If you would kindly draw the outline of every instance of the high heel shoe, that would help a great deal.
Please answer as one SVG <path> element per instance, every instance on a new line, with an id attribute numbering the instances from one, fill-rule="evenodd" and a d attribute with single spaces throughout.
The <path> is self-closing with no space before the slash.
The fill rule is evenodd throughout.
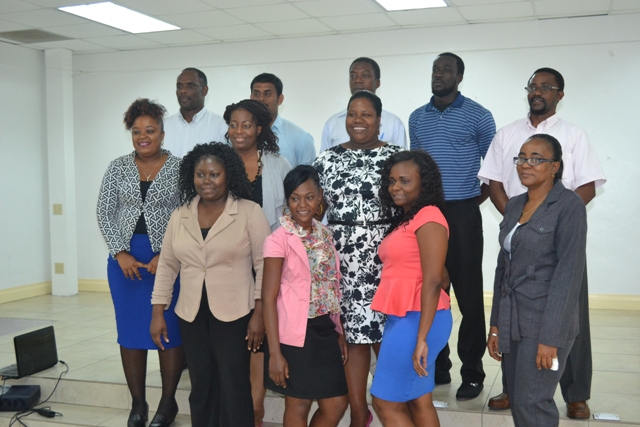
<path id="1" fill-rule="evenodd" d="M 369 411 L 369 415 L 368 420 L 365 426 L 366 427 L 370 427 L 372 423 L 373 419 L 373 416 L 371 411 Z"/>
<path id="2" fill-rule="evenodd" d="M 129 417 L 127 423 L 127 427 L 145 427 L 146 423 L 148 419 L 148 404 L 145 403 L 146 407 L 144 414 L 138 414 L 140 413 L 135 414 L 131 413 Z"/>
<path id="3" fill-rule="evenodd" d="M 165 416 L 158 413 L 156 413 L 156 414 L 149 425 L 149 427 L 168 427 L 174 422 L 176 417 L 178 413 L 178 408 L 176 405 L 176 410 L 172 417 L 171 418 L 165 417 Z"/>

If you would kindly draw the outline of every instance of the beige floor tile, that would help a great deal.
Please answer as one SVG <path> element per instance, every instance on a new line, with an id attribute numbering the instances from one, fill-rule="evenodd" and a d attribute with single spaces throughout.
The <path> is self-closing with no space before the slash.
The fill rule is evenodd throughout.
<path id="1" fill-rule="evenodd" d="M 89 405 L 120 409 L 126 409 L 130 408 L 131 400 L 129 392 L 125 384 L 113 384 L 84 381 L 78 381 L 68 380 L 60 383 L 55 395 L 56 401 L 81 405 Z"/>
<path id="2" fill-rule="evenodd" d="M 593 353 L 593 370 L 600 371 L 632 372 L 640 373 L 640 355 L 616 354 L 607 354 Z"/>
<path id="3" fill-rule="evenodd" d="M 640 311 L 607 310 L 590 310 L 590 322 L 591 326 L 614 326 L 625 327 L 637 325 L 640 325 Z"/>
<path id="4" fill-rule="evenodd" d="M 500 412 L 486 412 L 482 414 L 482 427 L 514 427 L 514 422 L 509 410 Z"/>
<path id="5" fill-rule="evenodd" d="M 636 405 L 640 407 L 640 373 L 607 372 L 601 371 L 593 371 L 592 390 L 592 394 L 609 393 L 616 394 L 618 393 L 636 396 L 637 401 Z M 640 422 L 640 416 L 637 421 Z"/>
<path id="6" fill-rule="evenodd" d="M 627 340 L 640 340 L 640 327 L 633 327 L 625 326 L 627 327 L 607 326 L 595 326 L 591 325 L 591 335 L 592 339 L 596 338 L 604 339 Z"/>
<path id="7" fill-rule="evenodd" d="M 110 343 L 106 342 L 96 342 L 89 345 L 85 342 L 81 341 L 76 344 L 63 348 L 59 350 L 59 358 L 63 359 L 69 354 L 80 355 L 84 358 L 100 359 L 103 360 L 119 354 L 120 350 L 118 344 L 114 342 Z"/>
<path id="8" fill-rule="evenodd" d="M 118 384 L 125 384 L 125 378 L 122 363 L 118 361 L 106 360 L 102 360 L 94 364 L 75 370 L 69 372 L 66 376 L 66 378 L 71 379 L 95 382 L 102 382 Z"/>
<path id="9" fill-rule="evenodd" d="M 610 339 L 592 338 L 592 353 L 613 354 L 627 354 L 640 355 L 640 340 L 628 339 L 630 340 L 618 340 Z"/>
<path id="10" fill-rule="evenodd" d="M 640 423 L 640 398 L 638 395 L 597 393 L 592 393 L 589 403 L 592 413 L 597 412 L 615 413 L 619 415 L 622 422 L 633 422 Z"/>
<path id="11" fill-rule="evenodd" d="M 451 410 L 438 410 L 438 415 L 441 427 L 458 427 L 462 426 L 467 427 L 482 427 L 482 416 L 480 413 L 466 412 L 458 412 Z"/>

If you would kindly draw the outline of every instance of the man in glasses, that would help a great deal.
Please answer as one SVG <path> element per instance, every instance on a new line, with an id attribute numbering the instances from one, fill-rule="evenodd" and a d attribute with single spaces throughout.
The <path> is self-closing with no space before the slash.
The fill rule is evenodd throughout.
<path id="1" fill-rule="evenodd" d="M 564 169 L 562 179 L 565 187 L 575 191 L 587 205 L 595 196 L 595 189 L 606 182 L 601 166 L 585 132 L 577 126 L 563 120 L 556 115 L 556 109 L 559 102 L 564 96 L 564 77 L 557 71 L 550 68 L 540 68 L 533 73 L 525 88 L 530 108 L 528 116 L 504 127 L 499 130 L 491 143 L 478 176 L 484 183 L 489 185 L 491 201 L 502 215 L 508 199 L 527 191 L 520 181 L 514 163 L 522 145 L 529 136 L 538 133 L 551 134 L 562 144 Z M 587 275 L 585 270 L 579 301 L 579 311 L 580 331 L 567 360 L 565 369 L 560 381 L 561 390 L 567 406 L 568 418 L 587 419 L 590 415 L 590 410 L 586 402 L 590 397 L 592 366 L 588 303 Z M 489 407 L 493 409 L 508 409 L 510 405 L 503 376 L 503 393 L 490 399 Z"/>
<path id="2" fill-rule="evenodd" d="M 179 112 L 166 118 L 164 122 L 165 137 L 164 142 L 164 148 L 168 149 L 173 155 L 181 158 L 185 155 L 197 144 L 212 142 L 224 142 L 228 126 L 222 117 L 204 108 L 205 98 L 208 92 L 207 77 L 203 72 L 195 68 L 186 68 L 179 75 L 176 84 L 176 95 L 180 108 Z"/>

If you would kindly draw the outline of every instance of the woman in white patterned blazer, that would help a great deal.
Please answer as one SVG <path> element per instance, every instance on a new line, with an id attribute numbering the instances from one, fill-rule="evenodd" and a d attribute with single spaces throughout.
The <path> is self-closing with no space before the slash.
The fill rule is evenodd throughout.
<path id="1" fill-rule="evenodd" d="M 110 289 L 115 309 L 118 338 L 125 375 L 132 398 L 132 407 L 128 421 L 128 427 L 144 427 L 148 418 L 148 406 L 146 402 L 145 387 L 147 351 L 159 349 L 152 340 L 149 331 L 152 314 L 151 298 L 162 241 L 171 213 L 179 205 L 178 178 L 180 160 L 161 148 L 164 136 L 163 117 L 166 111 L 163 106 L 145 99 L 137 99 L 125 113 L 124 121 L 126 128 L 131 131 L 134 151 L 112 161 L 104 175 L 98 199 L 97 211 L 98 223 L 110 253 L 107 270 Z M 178 411 L 175 394 L 184 364 L 184 354 L 176 315 L 173 306 L 165 312 L 166 322 L 171 325 L 172 334 L 159 352 L 160 366 L 163 386 L 162 395 L 157 412 L 149 427 L 167 427 L 174 419 Z M 174 289 L 175 296 L 179 293 L 179 278 Z"/>

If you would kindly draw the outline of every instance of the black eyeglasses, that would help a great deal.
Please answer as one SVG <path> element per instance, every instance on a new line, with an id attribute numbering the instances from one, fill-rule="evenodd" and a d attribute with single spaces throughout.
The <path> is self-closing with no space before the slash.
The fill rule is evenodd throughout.
<path id="1" fill-rule="evenodd" d="M 538 91 L 542 93 L 547 93 L 552 90 L 559 90 L 559 87 L 550 86 L 546 85 L 539 86 L 533 85 L 529 85 L 524 88 L 527 92 L 528 93 L 534 93 Z"/>
<path id="2" fill-rule="evenodd" d="M 516 166 L 521 166 L 526 162 L 530 166 L 537 166 L 544 162 L 553 162 L 557 161 L 552 159 L 538 158 L 529 158 L 519 157 L 515 157 L 514 156 L 513 161 Z"/>

